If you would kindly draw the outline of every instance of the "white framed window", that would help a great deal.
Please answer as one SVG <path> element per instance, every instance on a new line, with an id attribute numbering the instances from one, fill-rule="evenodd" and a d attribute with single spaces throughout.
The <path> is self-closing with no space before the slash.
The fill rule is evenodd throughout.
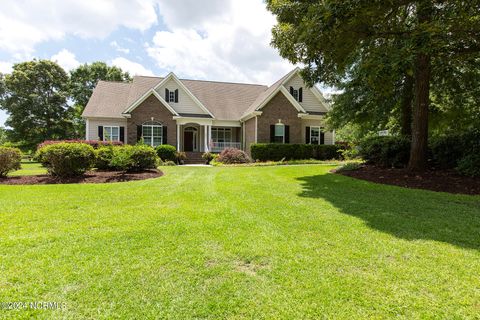
<path id="1" fill-rule="evenodd" d="M 118 126 L 104 126 L 103 129 L 103 141 L 120 141 L 120 127 Z"/>
<path id="2" fill-rule="evenodd" d="M 225 142 L 232 142 L 232 132 L 231 128 L 211 128 L 211 138 L 214 143 Z"/>
<path id="3" fill-rule="evenodd" d="M 299 90 L 295 89 L 292 91 L 292 95 L 296 101 L 299 101 Z"/>
<path id="4" fill-rule="evenodd" d="M 277 123 L 276 125 L 275 123 L 274 136 L 274 142 L 277 143 L 285 143 L 285 125 L 282 123 Z"/>
<path id="5" fill-rule="evenodd" d="M 310 127 L 310 139 L 309 143 L 312 144 L 321 144 L 321 135 L 323 131 L 324 128 L 319 126 L 314 126 Z"/>
<path id="6" fill-rule="evenodd" d="M 173 91 L 169 91 L 169 101 L 167 102 L 175 102 L 175 92 Z"/>
<path id="7" fill-rule="evenodd" d="M 163 144 L 163 127 L 161 124 L 154 122 L 147 122 L 142 125 L 142 135 L 144 143 L 153 147 Z"/>

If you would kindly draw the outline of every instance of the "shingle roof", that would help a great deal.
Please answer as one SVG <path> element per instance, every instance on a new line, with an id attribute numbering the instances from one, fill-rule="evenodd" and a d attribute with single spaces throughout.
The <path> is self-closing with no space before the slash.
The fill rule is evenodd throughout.
<path id="1" fill-rule="evenodd" d="M 217 120 L 238 120 L 243 116 L 253 111 L 292 74 L 293 70 L 269 87 L 262 85 L 197 80 L 179 79 L 187 88 L 214 116 Z M 159 77 L 155 77 L 135 76 L 131 83 L 99 81 L 83 113 L 83 117 L 100 117 L 123 118 L 121 113 L 141 97 L 148 91 L 160 83 L 165 78 Z"/>

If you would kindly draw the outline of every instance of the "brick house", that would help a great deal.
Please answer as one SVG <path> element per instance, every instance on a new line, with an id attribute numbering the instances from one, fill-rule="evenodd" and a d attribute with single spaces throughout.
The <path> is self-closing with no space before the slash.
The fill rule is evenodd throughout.
<path id="1" fill-rule="evenodd" d="M 228 147 L 240 148 L 248 152 L 252 143 L 292 143 L 335 144 L 334 132 L 325 131 L 323 119 L 329 108 L 320 91 L 316 87 L 308 88 L 296 68 L 270 86 L 263 85 L 179 79 L 175 74 L 171 73 L 164 78 L 136 76 L 131 83 L 99 81 L 82 115 L 86 122 L 86 140 L 114 140 L 132 144 L 143 138 L 145 143 L 154 146 L 161 144 L 169 144 L 175 146 L 177 150 L 189 152 L 218 152 Z"/>

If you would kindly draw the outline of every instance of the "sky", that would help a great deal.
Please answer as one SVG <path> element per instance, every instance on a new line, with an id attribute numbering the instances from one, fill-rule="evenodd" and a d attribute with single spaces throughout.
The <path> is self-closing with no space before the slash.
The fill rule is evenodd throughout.
<path id="1" fill-rule="evenodd" d="M 0 72 L 9 73 L 14 63 L 34 59 L 49 59 L 55 61 L 68 71 L 84 63 L 99 61 L 118 66 L 134 75 L 154 75 L 163 76 L 172 71 L 181 78 L 271 84 L 293 68 L 290 63 L 280 58 L 276 50 L 270 46 L 272 27 L 276 20 L 266 9 L 262 0 L 36 0 L 1 0 L 0 5 Z M 0 110 L 0 127 L 5 123 L 6 115 Z"/>

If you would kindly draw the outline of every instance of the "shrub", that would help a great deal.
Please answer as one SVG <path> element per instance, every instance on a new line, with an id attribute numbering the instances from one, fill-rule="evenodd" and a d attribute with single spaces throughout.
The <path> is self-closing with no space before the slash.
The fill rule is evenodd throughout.
<path id="1" fill-rule="evenodd" d="M 185 152 L 177 152 L 176 151 L 175 156 L 177 163 L 182 164 L 184 160 L 188 159 L 187 158 L 187 156 Z"/>
<path id="2" fill-rule="evenodd" d="M 156 151 L 158 156 L 164 161 L 176 161 L 176 149 L 174 146 L 165 144 L 167 145 L 160 145 L 156 147 Z"/>
<path id="3" fill-rule="evenodd" d="M 20 169 L 20 164 L 22 156 L 21 152 L 18 148 L 6 147 L 0 147 L 0 177 L 6 177 L 9 172 L 14 171 Z"/>
<path id="4" fill-rule="evenodd" d="M 206 152 L 202 154 L 202 159 L 204 159 L 206 163 L 207 164 L 208 164 L 214 159 L 218 156 L 217 155 L 210 152 Z"/>
<path id="5" fill-rule="evenodd" d="M 251 149 L 252 159 L 260 161 L 269 161 L 292 160 L 305 160 L 310 159 L 323 160 L 342 159 L 342 152 L 345 148 L 345 146 L 339 145 L 323 145 L 301 144 L 252 144 Z"/>
<path id="6" fill-rule="evenodd" d="M 344 164 L 337 169 L 336 170 L 337 172 L 354 171 L 359 169 L 362 167 L 362 163 L 358 162 L 349 162 Z"/>
<path id="7" fill-rule="evenodd" d="M 112 160 L 114 156 L 114 149 L 119 147 L 108 146 L 104 146 L 106 147 L 101 147 L 96 150 L 95 151 L 95 167 L 100 170 L 113 170 L 117 169 L 112 165 Z"/>
<path id="8" fill-rule="evenodd" d="M 404 167 L 408 163 L 410 150 L 410 142 L 406 137 L 392 136 L 378 136 L 367 138 L 360 142 L 359 151 L 360 156 L 368 163 L 384 167 Z"/>
<path id="9" fill-rule="evenodd" d="M 217 161 L 222 163 L 229 164 L 247 163 L 251 162 L 251 160 L 249 156 L 243 151 L 235 148 L 225 148 L 219 155 L 217 159 Z"/>
<path id="10" fill-rule="evenodd" d="M 108 145 L 118 146 L 123 145 L 123 142 L 119 141 L 111 141 L 89 140 L 82 140 L 79 139 L 75 140 L 47 140 L 37 146 L 37 150 L 38 150 L 45 146 L 54 144 L 65 143 L 80 143 L 87 144 L 91 146 L 96 149 L 103 146 L 110 146 Z"/>
<path id="11" fill-rule="evenodd" d="M 480 177 L 480 154 L 476 153 L 478 154 L 471 154 L 467 155 L 460 160 L 458 161 L 458 165 L 456 169 L 460 174 L 473 177 Z"/>
<path id="12" fill-rule="evenodd" d="M 110 163 L 111 167 L 117 170 L 128 171 L 132 172 L 139 171 L 156 168 L 159 161 L 158 157 L 155 151 L 151 146 L 143 145 L 137 145 L 133 146 L 129 145 L 125 145 L 127 146 L 113 148 L 113 155 L 112 159 Z"/>
<path id="13" fill-rule="evenodd" d="M 84 174 L 87 170 L 91 169 L 95 161 L 95 155 L 93 147 L 89 145 L 81 143 L 60 143 L 54 144 L 47 145 L 38 150 L 36 157 L 48 170 L 50 174 L 61 177 L 65 177 L 78 176 Z"/>
<path id="14" fill-rule="evenodd" d="M 434 164 L 442 168 L 456 168 L 460 160 L 471 154 L 480 153 L 480 129 L 471 129 L 460 133 L 456 133 L 446 134 L 431 138 L 429 146 Z"/>
<path id="15" fill-rule="evenodd" d="M 176 166 L 176 163 L 173 161 L 166 161 L 161 164 L 163 166 Z"/>

